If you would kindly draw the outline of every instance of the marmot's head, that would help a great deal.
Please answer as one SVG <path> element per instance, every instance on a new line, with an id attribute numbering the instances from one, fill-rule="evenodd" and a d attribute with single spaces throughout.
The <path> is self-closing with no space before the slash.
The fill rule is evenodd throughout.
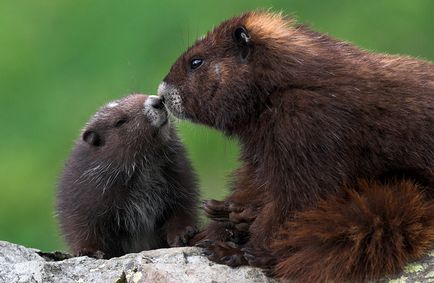
<path id="1" fill-rule="evenodd" d="M 171 132 L 167 115 L 160 98 L 156 96 L 147 96 L 139 94 L 135 94 L 109 103 L 104 106 L 92 117 L 83 130 L 78 145 L 81 152 L 85 152 L 87 158 L 101 164 L 111 164 L 115 168 L 132 165 L 138 160 L 146 159 L 147 156 L 159 151 L 159 148 L 165 145 L 170 137 Z"/>
<path id="2" fill-rule="evenodd" d="M 283 52 L 290 43 L 291 35 L 295 34 L 296 30 L 291 21 L 278 14 L 263 12 L 250 12 L 224 22 L 197 42 L 182 55 L 177 60 L 166 77 L 160 84 L 158 92 L 164 99 L 167 107 L 176 117 L 190 120 L 208 125 L 230 133 L 258 116 L 264 105 L 268 93 L 283 85 L 287 78 L 278 69 L 283 67 L 282 63 L 291 64 L 295 58 L 290 58 L 291 51 L 297 53 L 298 47 L 289 52 Z M 294 36 L 292 40 L 297 43 L 301 39 Z"/>

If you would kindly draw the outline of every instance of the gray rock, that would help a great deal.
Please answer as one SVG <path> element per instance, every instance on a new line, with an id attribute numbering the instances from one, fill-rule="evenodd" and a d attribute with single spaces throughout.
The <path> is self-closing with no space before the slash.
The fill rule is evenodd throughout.
<path id="1" fill-rule="evenodd" d="M 259 269 L 248 267 L 233 268 L 212 263 L 203 256 L 200 249 L 192 247 L 155 250 L 142 252 L 108 260 L 101 260 L 84 257 L 72 257 L 66 254 L 59 252 L 48 253 L 14 244 L 0 241 L 0 282 L 51 282 L 55 283 L 70 282 L 114 282 L 118 283 L 141 282 L 198 282 L 202 283 L 211 282 L 278 282 L 266 277 Z M 419 261 L 408 265 L 401 274 L 382 279 L 378 282 L 434 282 L 434 251 Z"/>
<path id="2" fill-rule="evenodd" d="M 223 265 L 214 264 L 201 255 L 201 249 L 192 247 L 152 250 L 108 260 L 101 260 L 84 257 L 73 257 L 60 253 L 46 253 L 14 244 L 0 241 L 0 282 L 51 282 L 55 283 L 70 282 L 114 282 L 118 283 L 141 282 L 237 282 L 276 282 L 267 278 L 258 268 L 244 267 L 233 269 Z"/>

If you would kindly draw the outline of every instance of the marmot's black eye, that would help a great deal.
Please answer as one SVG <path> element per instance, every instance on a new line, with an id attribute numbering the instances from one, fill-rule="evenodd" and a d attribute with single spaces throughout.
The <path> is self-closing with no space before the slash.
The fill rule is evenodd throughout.
<path id="1" fill-rule="evenodd" d="M 114 125 L 114 127 L 118 128 L 120 127 L 127 122 L 127 119 L 125 118 L 121 118 L 123 119 L 119 119 Z"/>
<path id="2" fill-rule="evenodd" d="M 191 70 L 192 68 L 193 70 L 198 68 L 199 67 L 203 64 L 203 60 L 201 59 L 195 58 L 197 59 L 192 59 L 190 63 Z"/>

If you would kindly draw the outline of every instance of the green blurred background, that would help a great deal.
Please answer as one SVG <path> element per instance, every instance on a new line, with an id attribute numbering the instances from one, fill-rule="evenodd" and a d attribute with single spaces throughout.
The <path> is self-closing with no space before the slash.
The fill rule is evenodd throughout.
<path id="1" fill-rule="evenodd" d="M 0 143 L 0 239 L 46 250 L 66 248 L 58 233 L 53 210 L 57 177 L 82 126 L 98 107 L 112 99 L 134 92 L 155 93 L 157 86 L 177 57 L 196 39 L 224 19 L 250 9 L 267 8 L 295 15 L 302 22 L 310 24 L 317 29 L 375 51 L 408 54 L 427 59 L 434 59 L 434 0 L 410 1 L 406 0 L 370 1 L 235 1 L 231 0 L 209 1 L 144 1 L 72 0 L 4 1 L 0 2 Z M 209 129 L 186 123 L 179 123 L 179 130 L 199 175 L 204 198 L 222 198 L 227 191 L 227 174 L 237 166 L 238 144 Z"/>

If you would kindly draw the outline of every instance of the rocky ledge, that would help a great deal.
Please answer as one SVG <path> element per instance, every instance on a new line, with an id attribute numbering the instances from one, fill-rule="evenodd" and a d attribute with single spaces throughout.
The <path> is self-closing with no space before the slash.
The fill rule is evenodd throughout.
<path id="1" fill-rule="evenodd" d="M 248 267 L 232 268 L 222 265 L 215 264 L 206 259 L 199 248 L 190 247 L 182 248 L 162 249 L 142 252 L 108 260 L 101 260 L 84 257 L 75 257 L 59 252 L 48 253 L 14 244 L 0 241 L 0 282 L 53 282 L 57 283 L 66 282 L 114 282 L 118 283 L 135 282 L 202 282 L 278 282 L 265 276 L 259 269 Z M 423 259 L 407 266 L 401 274 L 381 280 L 380 282 L 434 282 L 434 251 Z"/>

